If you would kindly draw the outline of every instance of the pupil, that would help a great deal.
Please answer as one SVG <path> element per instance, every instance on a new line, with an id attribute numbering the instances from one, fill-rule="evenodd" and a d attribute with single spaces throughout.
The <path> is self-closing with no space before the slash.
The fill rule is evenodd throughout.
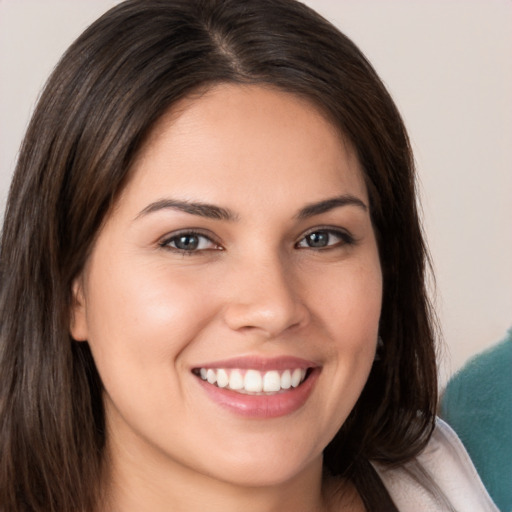
<path id="1" fill-rule="evenodd" d="M 175 242 L 177 248 L 184 250 L 193 250 L 197 248 L 199 243 L 198 237 L 194 235 L 183 235 L 179 236 Z"/>
<path id="2" fill-rule="evenodd" d="M 316 232 L 318 233 L 313 233 L 308 236 L 308 245 L 311 247 L 323 247 L 327 246 L 329 238 L 329 237 L 328 233 L 322 232 Z"/>

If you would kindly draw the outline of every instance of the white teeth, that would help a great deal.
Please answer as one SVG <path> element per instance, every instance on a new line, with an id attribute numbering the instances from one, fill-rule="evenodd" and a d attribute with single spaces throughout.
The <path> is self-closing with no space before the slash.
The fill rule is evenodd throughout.
<path id="1" fill-rule="evenodd" d="M 285 370 L 282 375 L 281 378 L 281 388 L 284 389 L 289 389 L 291 386 L 291 374 L 290 370 Z"/>
<path id="2" fill-rule="evenodd" d="M 274 370 L 263 372 L 252 369 L 245 370 L 237 369 L 224 369 L 200 368 L 197 373 L 201 379 L 221 388 L 226 388 L 244 393 L 276 393 L 280 391 L 298 387 L 305 379 L 306 375 L 306 369 L 297 368 L 293 369 L 287 369 L 281 372 Z"/>
<path id="3" fill-rule="evenodd" d="M 263 389 L 263 380 L 261 375 L 259 371 L 253 370 L 248 370 L 245 375 L 244 380 L 244 390 L 251 392 L 261 392 Z"/>
<path id="4" fill-rule="evenodd" d="M 235 369 L 231 371 L 229 378 L 229 385 L 230 389 L 235 390 L 240 390 L 244 388 L 244 379 L 241 372 L 240 371 Z"/>
<path id="5" fill-rule="evenodd" d="M 217 380 L 215 371 L 211 369 L 208 369 L 207 372 L 206 376 L 206 380 L 211 384 L 214 384 L 216 381 Z"/>
<path id="6" fill-rule="evenodd" d="M 224 369 L 219 369 L 217 372 L 217 384 L 220 388 L 224 388 L 225 387 L 229 384 L 229 377 L 227 373 Z"/>
<path id="7" fill-rule="evenodd" d="M 279 373 L 276 371 L 269 371 L 265 373 L 263 380 L 263 391 L 268 392 L 276 392 L 280 390 L 281 386 L 281 379 Z"/>
<path id="8" fill-rule="evenodd" d="M 291 377 L 291 383 L 292 387 L 296 387 L 300 384 L 301 380 L 301 370 L 299 369 L 295 369 L 292 374 Z"/>

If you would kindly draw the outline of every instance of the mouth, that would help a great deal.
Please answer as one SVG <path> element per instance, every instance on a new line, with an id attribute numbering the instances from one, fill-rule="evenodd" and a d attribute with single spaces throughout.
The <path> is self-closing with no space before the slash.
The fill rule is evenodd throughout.
<path id="1" fill-rule="evenodd" d="M 192 373 L 210 400 L 233 413 L 239 416 L 256 419 L 267 419 L 285 416 L 300 410 L 307 402 L 316 384 L 322 368 L 313 362 L 293 357 L 284 357 L 272 359 L 263 359 L 255 357 L 246 357 L 199 365 L 192 369 Z"/>
<path id="2" fill-rule="evenodd" d="M 297 388 L 302 385 L 312 372 L 313 368 L 292 367 L 281 370 L 276 369 L 264 371 L 253 368 L 210 368 L 202 367 L 193 369 L 192 373 L 204 381 L 219 388 L 230 390 L 238 393 L 250 395 L 272 395 L 285 392 L 291 389 Z"/>

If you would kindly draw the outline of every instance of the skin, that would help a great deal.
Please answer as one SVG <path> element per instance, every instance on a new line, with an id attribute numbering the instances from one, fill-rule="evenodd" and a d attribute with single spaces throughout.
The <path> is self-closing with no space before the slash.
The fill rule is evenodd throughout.
<path id="1" fill-rule="evenodd" d="M 174 106 L 155 127 L 132 170 L 132 177 L 103 225 L 84 270 L 74 285 L 75 302 L 71 331 L 75 340 L 89 343 L 105 388 L 108 475 L 105 488 L 109 503 L 104 510 L 135 511 L 264 511 L 361 510 L 360 498 L 348 482 L 322 480 L 322 451 L 350 413 L 367 379 L 375 354 L 382 293 L 382 278 L 376 240 L 370 217 L 368 196 L 359 162 L 352 148 L 317 109 L 303 98 L 267 87 L 224 84 Z M 308 401 L 293 413 L 275 418 L 244 418 L 210 400 L 197 376 L 190 371 L 202 363 L 242 356 L 276 357 L 293 356 L 312 361 L 321 369 Z M 207 203 L 230 211 L 232 218 L 213 219 L 160 204 L 168 200 Z M 192 230 L 201 232 L 199 248 L 189 253 L 178 250 L 174 235 Z M 304 208 L 340 196 L 352 198 L 348 204 L 336 204 L 305 214 Z M 309 247 L 309 232 L 322 232 L 328 241 L 323 249 Z"/>

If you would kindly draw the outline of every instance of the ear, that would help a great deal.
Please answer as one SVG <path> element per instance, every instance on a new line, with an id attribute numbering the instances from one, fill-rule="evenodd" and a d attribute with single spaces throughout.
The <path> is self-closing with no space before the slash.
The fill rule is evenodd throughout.
<path id="1" fill-rule="evenodd" d="M 84 293 L 84 289 L 82 275 L 73 281 L 72 288 L 72 302 L 70 314 L 70 333 L 73 339 L 77 341 L 86 341 L 88 338 L 87 319 L 86 310 L 86 303 Z"/>

